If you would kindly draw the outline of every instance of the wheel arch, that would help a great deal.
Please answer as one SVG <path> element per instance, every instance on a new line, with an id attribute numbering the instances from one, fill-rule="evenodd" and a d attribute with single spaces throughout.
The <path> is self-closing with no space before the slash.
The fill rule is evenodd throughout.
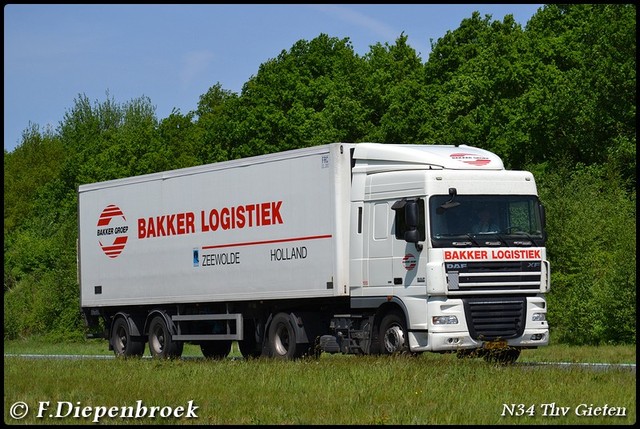
<path id="1" fill-rule="evenodd" d="M 155 309 L 147 314 L 144 324 L 143 331 L 143 335 L 148 335 L 151 322 L 156 316 L 161 316 L 164 320 L 166 325 L 170 331 L 172 336 L 177 333 L 177 329 L 170 315 L 166 311 L 159 309 Z"/>
<path id="2" fill-rule="evenodd" d="M 398 298 L 394 296 L 390 300 L 388 299 L 377 308 L 374 319 L 374 329 L 377 329 L 379 327 L 382 320 L 387 314 L 394 313 L 401 315 L 404 319 L 406 326 L 410 326 L 407 308 L 403 301 Z"/>
<path id="3" fill-rule="evenodd" d="M 112 337 L 115 324 L 118 319 L 124 319 L 128 326 L 130 336 L 140 337 L 144 337 L 144 329 L 142 332 L 140 329 L 141 322 L 140 318 L 133 315 L 127 312 L 122 311 L 118 312 L 112 316 L 111 321 L 109 328 L 109 338 Z M 146 326 L 142 323 L 143 329 Z"/>
<path id="4" fill-rule="evenodd" d="M 273 319 L 277 314 L 283 313 L 287 315 L 289 323 L 292 327 L 294 331 L 296 340 L 296 344 L 304 344 L 309 343 L 309 341 L 302 316 L 298 316 L 294 311 L 277 311 L 271 313 L 267 319 L 264 329 L 265 333 L 266 333 L 268 333 Z M 265 340 L 267 336 L 266 334 L 265 334 Z"/>

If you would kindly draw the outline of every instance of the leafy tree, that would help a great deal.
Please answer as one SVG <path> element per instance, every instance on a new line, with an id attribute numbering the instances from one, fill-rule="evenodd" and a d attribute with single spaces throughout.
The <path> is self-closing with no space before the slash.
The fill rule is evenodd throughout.
<path id="1" fill-rule="evenodd" d="M 155 116 L 155 109 L 148 98 L 142 97 L 120 105 L 110 98 L 101 103 L 92 104 L 85 95 L 80 95 L 76 100 L 73 108 L 66 113 L 60 128 L 60 135 L 68 157 L 66 166 L 68 185 L 75 189 L 79 184 L 88 183 L 161 171 L 167 166 L 162 145 L 157 136 L 158 125 Z"/>
<path id="2" fill-rule="evenodd" d="M 211 163 L 230 159 L 233 150 L 239 145 L 242 116 L 238 113 L 239 105 L 239 99 L 236 93 L 223 89 L 219 82 L 215 84 L 200 98 L 196 112 L 197 120 L 195 151 L 199 156 L 201 163 Z"/>
<path id="3" fill-rule="evenodd" d="M 425 140 L 433 143 L 450 144 L 467 144 L 492 150 L 502 156 L 507 165 L 513 164 L 511 152 L 519 153 L 518 148 L 528 138 L 520 129 L 522 112 L 517 108 L 518 100 L 526 90 L 531 80 L 530 64 L 533 60 L 526 54 L 524 33 L 511 15 L 505 16 L 504 21 L 492 21 L 490 16 L 481 17 L 476 11 L 471 18 L 463 20 L 459 28 L 446 34 L 434 47 L 425 68 L 428 103 L 431 107 L 430 114 L 425 120 L 422 131 Z M 519 160 L 520 165 L 530 159 Z"/>
<path id="4" fill-rule="evenodd" d="M 62 168 L 64 160 L 64 152 L 59 140 L 49 128 L 41 132 L 37 125 L 31 124 L 23 133 L 21 145 L 9 154 L 5 150 L 4 165 L 4 291 L 11 289 L 28 273 L 33 271 L 34 267 L 44 263 L 46 259 L 46 252 L 43 252 L 42 258 L 38 258 L 38 253 L 33 253 L 34 248 L 39 248 L 39 244 L 28 245 L 34 241 L 38 242 L 39 232 L 29 230 L 28 223 L 31 218 L 41 216 L 37 202 L 42 198 L 47 198 L 47 184 L 58 176 Z"/>
<path id="5" fill-rule="evenodd" d="M 635 126 L 636 56 L 635 5 L 627 4 L 578 4 L 572 5 L 547 5 L 527 23 L 527 35 L 531 51 L 538 60 L 533 84 L 523 99 L 521 110 L 529 113 L 529 120 L 524 125 L 533 137 L 528 151 L 537 159 L 563 160 L 567 159 L 586 164 L 603 164 L 610 158 L 635 184 Z"/>
<path id="6" fill-rule="evenodd" d="M 11 154 L 5 151 L 4 162 L 4 222 L 5 234 L 10 230 L 19 226 L 22 219 L 29 215 L 33 208 L 33 199 L 43 185 L 52 178 L 56 177 L 61 169 L 64 158 L 64 152 L 60 141 L 49 128 L 41 132 L 39 126 L 31 123 L 22 135 L 22 143 Z"/>
<path id="7" fill-rule="evenodd" d="M 609 178 L 603 166 L 578 166 L 566 169 L 536 167 L 532 168 L 540 179 L 540 195 L 547 208 L 548 257 L 552 262 L 552 286 L 549 295 L 549 314 L 550 324 L 560 341 L 575 344 L 634 343 L 636 334 L 636 237 L 635 230 L 636 208 L 635 193 L 630 195 L 618 184 L 623 181 Z"/>
<path id="8" fill-rule="evenodd" d="M 180 168 L 184 168 L 202 164 L 208 162 L 199 157 L 200 148 L 203 144 L 201 134 L 193 119 L 194 114 L 191 112 L 183 116 L 179 111 L 174 110 L 168 117 L 160 121 L 158 128 L 158 139 L 163 150 L 155 157 L 159 158 L 156 163 L 155 171 L 159 171 Z"/>
<path id="9" fill-rule="evenodd" d="M 363 133 L 365 125 L 363 121 L 367 113 L 357 96 L 361 83 L 360 77 L 361 61 L 354 52 L 348 39 L 341 40 L 323 34 L 309 42 L 302 40 L 293 45 L 290 51 L 282 51 L 278 57 L 262 64 L 257 74 L 244 85 L 237 111 L 238 146 L 231 151 L 231 158 L 240 157 L 310 146 L 333 141 L 351 141 Z"/>
<path id="10" fill-rule="evenodd" d="M 413 48 L 407 44 L 407 36 L 402 33 L 393 46 L 377 44 L 371 47 L 370 51 L 365 57 L 366 65 L 365 82 L 363 104 L 370 109 L 369 121 L 370 123 L 369 132 L 364 136 L 364 140 L 377 142 L 420 143 L 420 129 L 427 112 L 425 97 L 423 74 L 423 64 Z"/>

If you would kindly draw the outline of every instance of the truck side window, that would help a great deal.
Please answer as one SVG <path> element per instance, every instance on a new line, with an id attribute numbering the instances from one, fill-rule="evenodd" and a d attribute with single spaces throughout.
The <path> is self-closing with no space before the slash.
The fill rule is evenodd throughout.
<path id="1" fill-rule="evenodd" d="M 405 219 L 405 208 L 403 207 L 395 210 L 395 237 L 400 240 L 404 240 L 405 232 L 407 229 Z M 426 239 L 425 216 L 424 203 L 424 199 L 421 198 L 416 200 L 418 204 L 419 218 L 418 228 L 420 235 L 420 240 L 423 241 Z"/>
<path id="2" fill-rule="evenodd" d="M 373 236 L 374 240 L 387 240 L 390 234 L 389 221 L 388 210 L 389 212 L 389 207 L 388 203 L 377 203 L 374 207 L 374 234 Z"/>

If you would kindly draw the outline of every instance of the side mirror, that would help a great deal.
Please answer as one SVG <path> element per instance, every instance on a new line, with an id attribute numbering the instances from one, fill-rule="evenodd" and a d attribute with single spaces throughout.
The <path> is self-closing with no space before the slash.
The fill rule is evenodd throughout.
<path id="1" fill-rule="evenodd" d="M 418 251 L 422 250 L 422 246 L 423 245 L 419 244 L 420 238 L 420 232 L 418 228 L 419 222 L 419 207 L 417 201 L 413 200 L 407 200 L 405 206 L 405 218 L 406 230 L 404 233 L 404 240 L 409 243 L 414 243 Z"/>
<path id="2" fill-rule="evenodd" d="M 543 240 L 547 241 L 546 224 L 546 211 L 544 206 L 541 202 L 539 203 L 541 220 L 542 234 Z"/>
<path id="3" fill-rule="evenodd" d="M 405 241 L 415 243 L 419 242 L 418 220 L 419 216 L 418 205 L 415 200 L 408 200 L 405 204 L 405 218 L 406 230 L 404 236 Z"/>
<path id="4" fill-rule="evenodd" d="M 404 239 L 406 242 L 413 243 L 418 243 L 420 238 L 420 234 L 418 230 L 414 229 L 415 230 L 409 230 L 405 231 L 404 235 Z"/>

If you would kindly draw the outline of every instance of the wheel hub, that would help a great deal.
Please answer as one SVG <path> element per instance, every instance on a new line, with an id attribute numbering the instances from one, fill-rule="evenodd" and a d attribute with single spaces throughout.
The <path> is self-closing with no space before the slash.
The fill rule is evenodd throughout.
<path id="1" fill-rule="evenodd" d="M 385 331 L 384 342 L 384 347 L 387 352 L 392 353 L 399 351 L 403 346 L 405 342 L 404 333 L 399 326 L 394 326 Z"/>

